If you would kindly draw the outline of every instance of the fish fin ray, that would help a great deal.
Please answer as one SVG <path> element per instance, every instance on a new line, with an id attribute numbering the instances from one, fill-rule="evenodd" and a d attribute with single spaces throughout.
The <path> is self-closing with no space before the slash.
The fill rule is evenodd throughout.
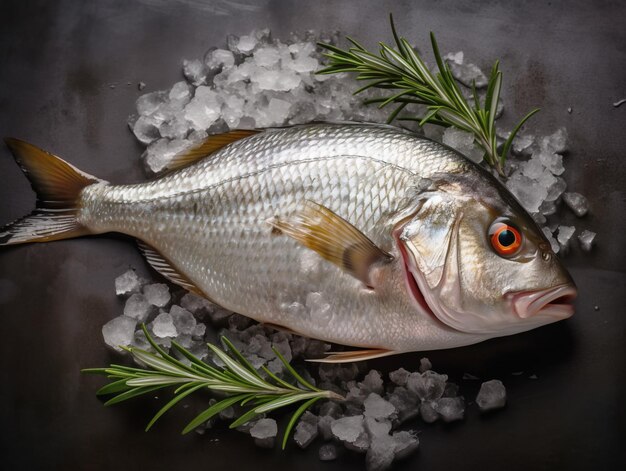
<path id="1" fill-rule="evenodd" d="M 308 359 L 305 361 L 321 363 L 345 363 L 350 362 L 363 361 L 382 357 L 399 353 L 393 350 L 384 349 L 380 348 L 381 349 L 369 349 L 352 351 L 336 352 L 330 352 L 326 357 L 318 359 Z"/>
<path id="2" fill-rule="evenodd" d="M 168 171 L 175 171 L 188 166 L 216 152 L 229 144 L 261 132 L 260 130 L 243 130 L 235 130 L 220 134 L 211 135 L 198 144 L 174 156 L 168 165 Z"/>
<path id="3" fill-rule="evenodd" d="M 212 302 L 214 302 L 209 298 L 187 277 L 179 272 L 166 258 L 150 245 L 138 239 L 137 243 L 140 250 L 150 265 L 158 272 L 173 283 L 178 285 L 193 293 L 203 297 Z"/>
<path id="4" fill-rule="evenodd" d="M 393 261 L 393 256 L 384 251 L 377 246 L 366 236 L 351 224 L 326 207 L 308 200 L 303 209 L 288 219 L 276 218 L 268 222 L 274 229 L 294 239 L 308 248 L 315 251 L 322 257 L 363 282 L 366 286 L 371 286 L 369 276 L 370 268 L 374 263 Z"/>
<path id="5" fill-rule="evenodd" d="M 0 229 L 0 245 L 10 245 L 33 242 L 45 242 L 76 237 L 88 234 L 88 230 L 77 221 L 80 193 L 85 187 L 103 181 L 80 170 L 56 156 L 22 140 L 7 137 L 5 141 L 16 161 L 28 179 L 37 195 L 36 209 L 29 215 L 16 221 Z"/>

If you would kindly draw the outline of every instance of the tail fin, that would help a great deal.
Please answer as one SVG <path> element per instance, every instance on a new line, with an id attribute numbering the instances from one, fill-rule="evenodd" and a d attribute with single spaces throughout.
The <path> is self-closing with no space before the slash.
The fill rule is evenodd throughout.
<path id="1" fill-rule="evenodd" d="M 70 238 L 87 234 L 88 230 L 77 222 L 76 217 L 78 209 L 77 205 L 80 192 L 85 187 L 101 180 L 81 171 L 54 155 L 44 151 L 33 145 L 17 139 L 7 138 L 5 142 L 12 152 L 16 161 L 30 181 L 32 187 L 37 194 L 36 208 L 31 214 L 0 229 L 0 246 L 34 242 L 44 242 Z"/>

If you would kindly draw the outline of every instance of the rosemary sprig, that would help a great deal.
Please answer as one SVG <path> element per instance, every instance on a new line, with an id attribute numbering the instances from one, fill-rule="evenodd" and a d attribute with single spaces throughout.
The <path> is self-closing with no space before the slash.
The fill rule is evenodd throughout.
<path id="1" fill-rule="evenodd" d="M 124 348 L 141 364 L 145 364 L 147 368 L 137 368 L 114 364 L 107 368 L 83 369 L 83 373 L 106 375 L 112 381 L 97 391 L 97 395 L 115 395 L 105 403 L 105 407 L 164 388 L 174 387 L 174 397 L 158 411 L 146 426 L 147 432 L 161 416 L 184 398 L 199 390 L 210 390 L 227 396 L 200 413 L 181 432 L 186 434 L 230 406 L 238 403 L 242 406 L 249 406 L 248 410 L 229 425 L 231 429 L 246 423 L 258 415 L 296 403 L 302 403 L 292 416 L 283 434 L 282 446 L 284 450 L 290 433 L 299 417 L 319 399 L 343 400 L 344 398 L 334 392 L 318 389 L 303 378 L 275 348 L 274 351 L 293 380 L 293 384 L 277 376 L 264 366 L 262 368 L 268 379 L 264 378 L 232 344 L 227 338 L 222 337 L 222 341 L 230 351 L 231 355 L 209 342 L 208 347 L 224 364 L 225 368 L 216 368 L 202 361 L 176 342 L 172 342 L 172 347 L 189 360 L 189 364 L 183 363 L 166 352 L 153 341 L 144 324 L 143 329 L 147 339 L 157 353 L 153 353 L 134 347 Z"/>
<path id="2" fill-rule="evenodd" d="M 369 51 L 355 40 L 349 37 L 347 39 L 353 46 L 346 50 L 322 42 L 319 45 L 328 51 L 323 54 L 329 59 L 329 65 L 317 73 L 326 74 L 345 72 L 357 72 L 356 79 L 370 82 L 355 91 L 355 95 L 373 87 L 390 91 L 388 96 L 369 100 L 365 103 L 377 103 L 381 109 L 393 103 L 397 105 L 389 117 L 388 123 L 397 118 L 407 105 L 413 104 L 426 105 L 424 117 L 399 119 L 418 121 L 420 126 L 429 123 L 447 127 L 452 126 L 473 134 L 476 142 L 485 152 L 483 159 L 503 177 L 503 167 L 514 137 L 525 122 L 540 109 L 535 109 L 530 112 L 516 125 L 503 145 L 499 154 L 495 125 L 496 110 L 501 89 L 502 77 L 498 61 L 493 65 L 488 83 L 484 104 L 481 104 L 474 83 L 472 87 L 472 103 L 470 104 L 463 95 L 447 64 L 441 57 L 434 33 L 430 34 L 431 43 L 438 70 L 435 75 L 430 71 L 421 57 L 405 38 L 398 36 L 391 14 L 390 21 L 396 49 L 380 41 L 378 54 Z"/>

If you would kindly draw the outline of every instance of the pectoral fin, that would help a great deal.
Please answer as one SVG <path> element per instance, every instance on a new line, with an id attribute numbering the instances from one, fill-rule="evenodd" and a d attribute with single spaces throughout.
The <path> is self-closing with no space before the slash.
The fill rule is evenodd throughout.
<path id="1" fill-rule="evenodd" d="M 324 258 L 355 277 L 368 286 L 372 286 L 369 274 L 372 266 L 377 263 L 386 263 L 392 261 L 393 257 L 378 247 L 361 232 L 348 222 L 329 209 L 321 205 L 307 201 L 303 210 L 287 219 L 276 218 L 270 222 L 274 229 L 293 238 L 308 248 L 315 251 Z"/>
<path id="2" fill-rule="evenodd" d="M 392 350 L 382 349 L 367 349 L 365 350 L 337 352 L 330 352 L 328 356 L 320 359 L 308 359 L 306 361 L 322 363 L 343 363 L 361 361 L 392 355 L 398 353 Z"/>

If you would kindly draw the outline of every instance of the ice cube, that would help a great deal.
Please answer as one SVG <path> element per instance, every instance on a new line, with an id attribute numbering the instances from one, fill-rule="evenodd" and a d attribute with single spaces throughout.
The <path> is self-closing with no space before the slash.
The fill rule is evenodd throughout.
<path id="1" fill-rule="evenodd" d="M 398 431 L 391 434 L 394 441 L 394 449 L 395 459 L 397 460 L 405 458 L 411 454 L 416 451 L 419 445 L 419 441 L 417 437 L 414 432 L 408 431 Z"/>
<path id="2" fill-rule="evenodd" d="M 389 469 L 391 466 L 395 457 L 395 444 L 393 438 L 388 435 L 375 437 L 372 441 L 366 455 L 366 467 L 367 471 L 383 471 Z"/>
<path id="3" fill-rule="evenodd" d="M 165 307 L 170 301 L 171 297 L 168 286 L 163 283 L 147 284 L 143 289 L 143 293 L 146 299 L 151 305 L 159 307 Z"/>
<path id="4" fill-rule="evenodd" d="M 561 177 L 557 177 L 552 185 L 548 189 L 548 193 L 546 197 L 546 201 L 554 201 L 558 199 L 567 187 L 567 183 Z"/>
<path id="5" fill-rule="evenodd" d="M 338 454 L 336 446 L 333 444 L 323 444 L 319 449 L 318 455 L 321 461 L 328 461 L 335 460 Z"/>
<path id="6" fill-rule="evenodd" d="M 202 61 L 195 59 L 197 60 L 183 60 L 183 73 L 185 77 L 189 82 L 195 86 L 202 85 L 206 83 L 207 75 L 208 72 L 205 65 Z"/>
<path id="7" fill-rule="evenodd" d="M 262 418 L 255 423 L 249 430 L 250 434 L 255 440 L 255 445 L 265 448 L 272 448 L 274 445 L 274 441 L 278 431 L 277 424 L 274 419 L 266 418 Z"/>
<path id="8" fill-rule="evenodd" d="M 537 179 L 541 177 L 545 172 L 545 168 L 543 164 L 539 158 L 533 157 L 521 165 L 521 170 L 523 174 L 532 179 Z"/>
<path id="9" fill-rule="evenodd" d="M 204 61 L 206 66 L 212 73 L 216 73 L 220 72 L 225 69 L 228 69 L 233 67 L 235 63 L 235 59 L 233 54 L 231 51 L 222 49 L 213 49 L 215 50 L 208 51 L 205 55 Z"/>
<path id="10" fill-rule="evenodd" d="M 564 153 L 567 149 L 567 144 L 568 134 L 566 128 L 561 127 L 551 135 L 543 137 L 540 141 L 540 145 L 542 148 L 554 153 Z"/>
<path id="11" fill-rule="evenodd" d="M 169 337 L 176 337 L 178 333 L 176 328 L 174 325 L 172 317 L 169 313 L 162 312 L 155 318 L 152 324 L 152 329 L 155 336 L 160 338 Z"/>
<path id="12" fill-rule="evenodd" d="M 560 226 L 559 225 L 557 239 L 562 250 L 567 249 L 569 242 L 575 231 L 575 226 L 562 226 L 564 225 Z"/>
<path id="13" fill-rule="evenodd" d="M 146 336 L 143 330 L 136 330 L 132 342 L 132 346 L 143 350 L 150 351 L 154 351 Z"/>
<path id="14" fill-rule="evenodd" d="M 407 383 L 407 389 L 415 394 L 423 401 L 430 401 L 435 400 L 441 397 L 445 388 L 445 385 L 448 378 L 447 375 L 442 375 L 430 370 L 423 373 L 411 373 L 408 378 Z"/>
<path id="15" fill-rule="evenodd" d="M 548 194 L 548 190 L 546 188 L 538 186 L 536 181 L 531 179 L 528 177 L 519 173 L 515 173 L 507 180 L 506 185 L 509 190 L 514 194 L 522 205 L 529 213 L 537 213 L 540 205 L 546 198 Z"/>
<path id="16" fill-rule="evenodd" d="M 578 236 L 580 246 L 583 250 L 587 252 L 591 251 L 592 246 L 597 233 L 588 230 L 584 230 Z"/>
<path id="17" fill-rule="evenodd" d="M 278 64 L 281 56 L 276 48 L 272 46 L 264 47 L 257 49 L 253 56 L 258 66 L 269 68 L 273 66 Z"/>
<path id="18" fill-rule="evenodd" d="M 365 417 L 370 417 L 376 419 L 385 419 L 389 418 L 396 413 L 395 407 L 389 402 L 384 399 L 379 395 L 375 393 L 370 393 L 364 402 L 364 413 Z"/>
<path id="19" fill-rule="evenodd" d="M 184 295 L 180 301 L 180 306 L 182 307 L 196 316 L 205 314 L 213 310 L 215 306 L 211 302 L 204 298 L 193 293 L 188 292 Z"/>
<path id="20" fill-rule="evenodd" d="M 115 279 L 115 284 L 116 294 L 119 296 L 125 296 L 134 293 L 139 293 L 142 285 L 142 281 L 137 274 L 132 268 L 127 271 Z"/>
<path id="21" fill-rule="evenodd" d="M 294 439 L 300 448 L 307 448 L 318 435 L 318 418 L 308 411 L 302 416 L 296 428 L 294 435 Z"/>
<path id="22" fill-rule="evenodd" d="M 432 401 L 422 402 L 419 410 L 422 420 L 427 423 L 431 423 L 435 422 L 438 418 L 438 414 L 434 408 L 434 402 Z"/>
<path id="23" fill-rule="evenodd" d="M 170 309 L 170 314 L 172 318 L 174 326 L 179 333 L 184 334 L 190 335 L 194 332 L 196 325 L 196 320 L 192 314 L 188 311 L 177 305 L 173 305 Z"/>
<path id="24" fill-rule="evenodd" d="M 531 155 L 532 147 L 535 142 L 535 138 L 533 135 L 523 134 L 517 134 L 512 143 L 512 152 L 517 155 L 521 155 L 526 156 Z"/>
<path id="25" fill-rule="evenodd" d="M 319 417 L 326 416 L 330 416 L 334 418 L 338 418 L 342 414 L 342 410 L 340 405 L 336 402 L 332 401 L 327 401 L 322 403 L 319 410 Z"/>
<path id="26" fill-rule="evenodd" d="M 410 392 L 404 387 L 396 387 L 391 394 L 387 395 L 387 400 L 394 406 L 397 412 L 398 418 L 397 420 L 401 423 L 416 416 L 419 412 L 419 407 L 418 402 L 419 400 L 416 395 Z"/>
<path id="27" fill-rule="evenodd" d="M 146 321 L 149 316 L 153 311 L 153 307 L 142 294 L 135 293 L 126 300 L 124 311 L 124 315 L 133 319 L 137 322 L 142 323 Z"/>
<path id="28" fill-rule="evenodd" d="M 551 249 L 554 253 L 558 253 L 560 249 L 558 242 L 555 239 L 551 230 L 547 227 L 542 227 L 542 231 L 550 243 Z"/>
<path id="29" fill-rule="evenodd" d="M 506 400 L 506 388 L 500 380 L 490 380 L 481 384 L 480 390 L 476 398 L 476 402 L 482 412 L 504 407 Z"/>
<path id="30" fill-rule="evenodd" d="M 432 364 L 428 358 L 425 357 L 420 359 L 419 372 L 423 373 L 429 370 L 432 370 Z"/>
<path id="31" fill-rule="evenodd" d="M 144 145 L 148 145 L 160 138 L 160 127 L 161 119 L 155 119 L 151 116 L 142 115 L 133 124 L 131 128 L 136 138 Z"/>
<path id="32" fill-rule="evenodd" d="M 180 109 L 189 102 L 192 96 L 193 88 L 183 80 L 174 84 L 170 90 L 168 96 L 171 102 L 176 104 Z"/>
<path id="33" fill-rule="evenodd" d="M 370 370 L 363 380 L 359 385 L 365 393 L 373 392 L 382 395 L 384 390 L 383 385 L 383 381 L 380 372 L 374 370 Z"/>
<path id="34" fill-rule="evenodd" d="M 141 116 L 144 115 L 149 115 L 153 113 L 163 104 L 168 100 L 168 91 L 156 91 L 154 92 L 148 93 L 141 96 L 137 99 L 136 104 L 137 113 Z"/>
<path id="35" fill-rule="evenodd" d="M 392 426 L 390 421 L 385 419 L 381 420 L 377 420 L 371 417 L 365 417 L 364 422 L 364 426 L 371 439 L 375 437 L 380 436 L 388 435 L 390 431 Z"/>
<path id="36" fill-rule="evenodd" d="M 292 359 L 291 346 L 290 348 L 289 342 L 287 338 L 273 337 L 272 345 L 273 349 L 277 350 L 285 359 L 289 363 Z"/>
<path id="37" fill-rule="evenodd" d="M 162 138 L 150 144 L 142 156 L 147 170 L 154 174 L 158 174 L 166 169 L 175 155 L 187 149 L 190 143 L 188 141 L 179 139 L 170 140 L 165 138 Z"/>
<path id="38" fill-rule="evenodd" d="M 260 68 L 254 76 L 250 77 L 251 81 L 258 86 L 260 90 L 283 91 L 289 91 L 295 89 L 301 82 L 301 77 L 293 71 L 281 70 L 272 70 Z"/>
<path id="39" fill-rule="evenodd" d="M 538 158 L 541 162 L 552 174 L 557 175 L 561 175 L 564 171 L 563 160 L 562 155 L 543 149 L 537 153 L 533 153 L 533 158 Z"/>
<path id="40" fill-rule="evenodd" d="M 410 372 L 404 369 L 405 368 L 400 368 L 389 373 L 389 377 L 391 381 L 395 384 L 400 386 L 404 386 L 406 383 Z"/>
<path id="41" fill-rule="evenodd" d="M 336 438 L 347 443 L 352 443 L 356 441 L 360 434 L 364 432 L 363 415 L 356 415 L 358 416 L 345 417 L 338 419 L 331 424 L 331 431 Z"/>
<path id="42" fill-rule="evenodd" d="M 582 195 L 578 193 L 574 192 L 565 192 L 563 195 L 563 200 L 568 207 L 579 217 L 584 216 L 588 211 L 588 203 L 586 198 Z"/>
<path id="43" fill-rule="evenodd" d="M 464 401 L 462 397 L 443 397 L 434 402 L 433 408 L 445 422 L 451 422 L 463 419 L 464 415 L 465 407 Z"/>
<path id="44" fill-rule="evenodd" d="M 122 351 L 121 346 L 128 346 L 133 343 L 136 323 L 135 319 L 122 315 L 111 320 L 102 327 L 102 333 L 105 343 L 117 351 Z"/>
<path id="45" fill-rule="evenodd" d="M 187 104 L 184 110 L 184 117 L 193 124 L 194 129 L 199 130 L 207 130 L 220 116 L 221 108 L 222 104 L 219 95 L 208 87 L 204 86 L 199 86 L 196 90 L 194 98 Z"/>
<path id="46" fill-rule="evenodd" d="M 471 87 L 473 83 L 478 88 L 484 88 L 487 86 L 488 82 L 487 78 L 480 68 L 474 64 L 471 63 L 467 64 L 459 64 L 455 62 L 449 61 L 448 64 L 454 78 L 467 87 Z"/>

